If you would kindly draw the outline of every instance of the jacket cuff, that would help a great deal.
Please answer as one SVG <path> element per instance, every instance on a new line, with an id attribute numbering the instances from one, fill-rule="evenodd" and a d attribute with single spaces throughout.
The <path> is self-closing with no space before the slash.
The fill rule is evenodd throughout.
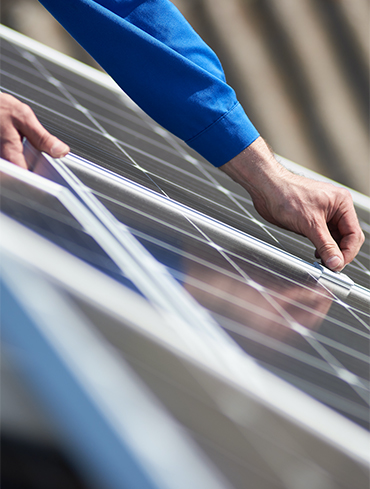
<path id="1" fill-rule="evenodd" d="M 217 167 L 221 166 L 226 163 L 241 152 L 260 136 L 259 134 L 245 113 L 240 103 L 236 103 L 231 109 L 220 118 L 196 136 L 185 142 L 212 164 Z"/>

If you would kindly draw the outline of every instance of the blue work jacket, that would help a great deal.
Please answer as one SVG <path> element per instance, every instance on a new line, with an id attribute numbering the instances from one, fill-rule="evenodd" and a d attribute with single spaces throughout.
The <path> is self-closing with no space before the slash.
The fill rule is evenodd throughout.
<path id="1" fill-rule="evenodd" d="M 157 122 L 184 141 L 215 166 L 221 166 L 251 144 L 259 135 L 236 98 L 235 92 L 226 82 L 222 67 L 216 55 L 192 28 L 175 6 L 168 0 L 39 0 L 64 27 L 90 54 L 134 101 Z"/>

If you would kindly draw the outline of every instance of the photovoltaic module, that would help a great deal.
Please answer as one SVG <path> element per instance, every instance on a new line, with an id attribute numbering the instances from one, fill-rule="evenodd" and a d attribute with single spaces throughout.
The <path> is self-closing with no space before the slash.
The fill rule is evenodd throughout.
<path id="1" fill-rule="evenodd" d="M 367 487 L 367 470 L 369 417 L 369 318 L 370 294 L 368 197 L 352 194 L 366 241 L 357 258 L 338 275 L 314 263 L 314 247 L 307 239 L 270 225 L 257 214 L 248 193 L 145 115 L 105 75 L 60 56 L 53 60 L 52 52 L 2 28 L 1 51 L 1 89 L 30 105 L 46 129 L 70 145 L 71 153 L 61 161 L 45 158 L 27 146 L 32 171 L 26 172 L 2 161 L 1 212 L 6 216 L 46 240 L 86 263 L 80 265 L 82 278 L 86 265 L 100 272 L 96 281 L 112 279 L 111 287 L 127 299 L 112 305 L 102 289 L 86 286 L 96 302 L 68 290 L 69 301 L 88 318 L 105 340 L 119 350 L 130 366 L 202 452 L 220 472 L 210 476 L 209 488 L 216 479 L 221 487 L 244 488 L 247 476 L 252 482 L 250 487 Z M 164 347 L 159 326 L 146 325 L 148 337 L 117 326 L 128 301 L 142 301 L 153 310 L 153 320 L 160 310 L 171 324 L 170 333 L 182 338 L 175 348 L 184 350 L 178 358 L 173 349 Z M 309 474 L 298 486 L 292 473 L 307 470 Z M 246 388 L 253 393 L 247 402 L 238 389 Z M 269 433 L 262 433 L 265 422 Z M 228 404 L 227 395 L 236 402 Z"/>

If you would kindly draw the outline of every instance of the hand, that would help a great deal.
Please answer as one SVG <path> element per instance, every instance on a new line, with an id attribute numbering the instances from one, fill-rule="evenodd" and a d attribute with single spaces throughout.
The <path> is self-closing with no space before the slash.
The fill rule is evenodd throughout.
<path id="1" fill-rule="evenodd" d="M 21 167 L 27 169 L 27 165 L 23 153 L 23 147 L 22 140 L 25 136 L 35 148 L 46 153 L 55 158 L 65 156 L 69 151 L 69 147 L 64 143 L 48 132 L 41 124 L 30 107 L 24 104 L 12 96 L 4 93 L 0 93 L 0 156 L 5 159 Z"/>
<path id="2" fill-rule="evenodd" d="M 330 184 L 319 182 L 291 173 L 278 163 L 262 138 L 258 138 L 255 142 L 234 158 L 220 168 L 249 192 L 251 196 L 256 209 L 262 217 L 271 223 L 305 236 L 309 238 L 316 248 L 315 256 L 321 259 L 326 266 L 335 271 L 341 271 L 343 267 L 354 259 L 364 242 L 364 236 L 359 224 L 350 193 L 346 190 Z"/>

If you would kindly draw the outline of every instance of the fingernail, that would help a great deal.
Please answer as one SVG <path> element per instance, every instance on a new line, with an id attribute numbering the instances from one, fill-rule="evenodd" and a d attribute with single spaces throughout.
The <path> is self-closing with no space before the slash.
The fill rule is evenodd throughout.
<path id="1" fill-rule="evenodd" d="M 333 270 L 340 268 L 343 263 L 342 259 L 338 256 L 333 256 L 326 261 L 326 266 Z"/>
<path id="2" fill-rule="evenodd" d="M 64 143 L 60 141 L 59 141 L 53 145 L 50 151 L 51 156 L 56 157 L 58 157 L 66 155 L 69 151 L 69 147 Z"/>

